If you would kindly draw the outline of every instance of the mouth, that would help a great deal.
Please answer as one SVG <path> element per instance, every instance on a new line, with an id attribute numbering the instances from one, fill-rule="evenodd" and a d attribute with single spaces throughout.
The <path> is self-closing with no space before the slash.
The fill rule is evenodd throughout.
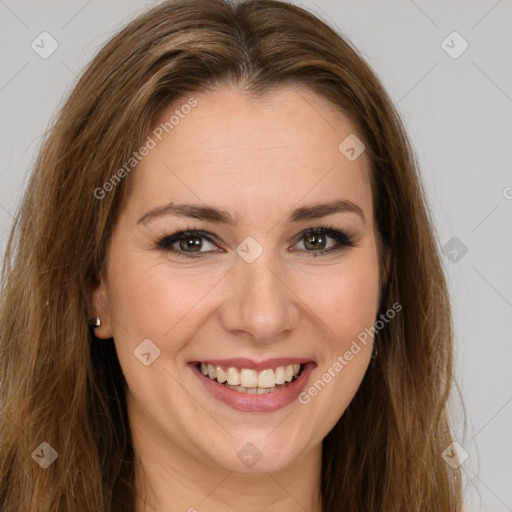
<path id="1" fill-rule="evenodd" d="M 196 366 L 204 376 L 228 388 L 238 392 L 253 395 L 258 395 L 270 393 L 280 390 L 296 380 L 302 373 L 304 369 L 304 364 L 297 363 L 266 368 L 259 371 L 252 368 L 238 368 L 234 366 L 216 365 L 210 363 L 198 362 Z"/>
<path id="2" fill-rule="evenodd" d="M 294 358 L 281 358 L 258 363 L 248 359 L 210 360 L 190 362 L 188 366 L 210 396 L 238 411 L 249 412 L 271 412 L 284 407 L 295 401 L 300 393 L 304 388 L 312 372 L 317 366 L 313 360 Z"/>

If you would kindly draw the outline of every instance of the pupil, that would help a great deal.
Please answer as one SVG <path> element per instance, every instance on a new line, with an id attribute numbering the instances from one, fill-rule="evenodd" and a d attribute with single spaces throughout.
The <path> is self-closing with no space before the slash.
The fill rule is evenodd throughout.
<path id="1" fill-rule="evenodd" d="M 191 250 L 196 252 L 200 250 L 201 248 L 202 242 L 200 238 L 198 237 L 187 237 L 189 238 L 185 238 L 180 241 L 180 248 L 186 251 L 187 249 L 191 249 Z"/>
<path id="2" fill-rule="evenodd" d="M 313 234 L 315 235 L 310 235 L 306 236 L 305 245 L 307 249 L 313 248 L 312 249 L 318 248 L 323 249 L 325 246 L 325 238 L 323 235 L 319 235 Z"/>

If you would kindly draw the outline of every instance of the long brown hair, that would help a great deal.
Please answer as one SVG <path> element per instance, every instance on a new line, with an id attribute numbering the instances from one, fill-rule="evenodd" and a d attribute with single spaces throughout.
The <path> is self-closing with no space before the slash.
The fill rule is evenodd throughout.
<path id="1" fill-rule="evenodd" d="M 106 249 L 130 176 L 115 183 L 100 199 L 94 192 L 111 178 L 146 138 L 156 115 L 173 100 L 232 81 L 246 94 L 259 97 L 282 85 L 304 84 L 351 118 L 362 135 L 371 164 L 374 211 L 384 249 L 390 248 L 390 269 L 383 290 L 381 312 L 398 302 L 404 310 L 376 335 L 377 356 L 349 407 L 324 440 L 321 485 L 324 512 L 461 511 L 460 471 L 447 466 L 440 455 L 452 441 L 447 419 L 447 400 L 452 384 L 452 330 L 447 288 L 416 162 L 396 110 L 375 75 L 348 42 L 313 15 L 294 5 L 272 0 L 253 0 L 237 3 L 221 0 L 179 0 L 164 2 L 133 21 L 106 44 L 88 66 L 56 118 L 43 145 L 12 229 L 4 262 L 0 317 L 0 507 L 4 512 L 134 511 L 134 459 L 125 401 L 125 385 L 112 340 L 98 342 L 90 327 L 89 292 L 105 262 Z M 45 441 L 58 452 L 58 458 L 45 470 L 30 455 Z"/>

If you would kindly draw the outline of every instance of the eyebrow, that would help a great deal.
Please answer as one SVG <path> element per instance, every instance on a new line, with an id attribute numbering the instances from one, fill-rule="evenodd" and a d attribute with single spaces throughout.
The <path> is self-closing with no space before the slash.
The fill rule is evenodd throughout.
<path id="1" fill-rule="evenodd" d="M 168 203 L 170 204 L 155 208 L 145 213 L 137 220 L 137 224 L 141 223 L 145 223 L 152 219 L 165 215 L 174 215 L 180 217 L 185 217 L 231 225 L 235 225 L 238 221 L 236 216 L 234 216 L 227 210 L 220 208 L 202 204 L 188 204 L 173 202 Z M 321 218 L 332 214 L 348 212 L 358 214 L 365 223 L 365 216 L 363 211 L 358 205 L 348 200 L 340 199 L 335 201 L 310 205 L 301 207 L 294 210 L 288 215 L 287 222 L 292 223 Z"/>

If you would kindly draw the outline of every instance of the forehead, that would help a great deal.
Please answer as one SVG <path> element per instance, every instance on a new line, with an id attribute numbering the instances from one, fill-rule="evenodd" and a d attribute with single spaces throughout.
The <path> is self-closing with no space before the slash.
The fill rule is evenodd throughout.
<path id="1" fill-rule="evenodd" d="M 195 93 L 175 101 L 160 112 L 155 119 L 150 136 L 155 145 L 140 162 L 132 177 L 130 201 L 139 207 L 167 203 L 172 200 L 190 200 L 223 205 L 228 204 L 247 212 L 272 213 L 301 202 L 338 199 L 342 197 L 356 201 L 371 214 L 371 195 L 369 175 L 369 163 L 364 152 L 352 162 L 339 147 L 346 138 L 356 136 L 356 128 L 348 117 L 337 111 L 331 103 L 304 87 L 292 86 L 281 87 L 261 99 L 250 98 L 233 86 L 224 86 L 205 93 Z"/>

